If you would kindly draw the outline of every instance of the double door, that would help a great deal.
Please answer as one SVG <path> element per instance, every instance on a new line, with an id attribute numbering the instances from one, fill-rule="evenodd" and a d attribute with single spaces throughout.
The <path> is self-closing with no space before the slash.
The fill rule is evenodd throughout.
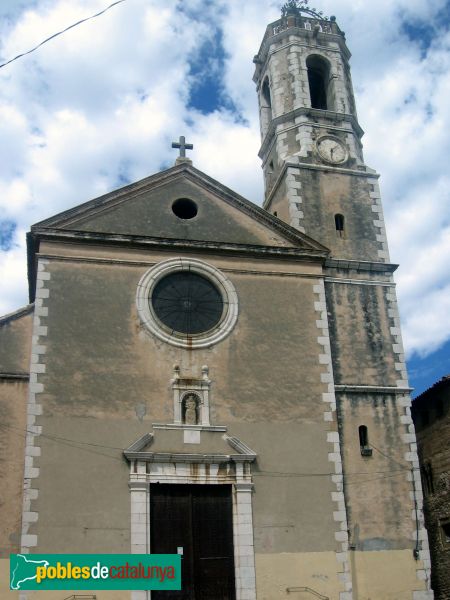
<path id="1" fill-rule="evenodd" d="M 153 484 L 150 489 L 151 541 L 151 553 L 182 553 L 182 591 L 152 591 L 152 600 L 235 600 L 235 591 L 231 485 L 183 485 Z"/>

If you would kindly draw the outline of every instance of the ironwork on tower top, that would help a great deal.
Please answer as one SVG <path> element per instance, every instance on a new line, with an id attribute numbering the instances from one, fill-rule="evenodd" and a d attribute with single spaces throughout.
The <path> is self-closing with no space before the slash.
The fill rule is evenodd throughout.
<path id="1" fill-rule="evenodd" d="M 314 8 L 308 6 L 310 0 L 287 0 L 281 8 L 282 17 L 284 18 L 288 16 L 299 16 L 303 13 L 320 20 L 328 21 L 329 20 L 333 21 L 336 19 L 333 16 L 329 18 L 324 15 L 322 11 L 318 11 Z"/>

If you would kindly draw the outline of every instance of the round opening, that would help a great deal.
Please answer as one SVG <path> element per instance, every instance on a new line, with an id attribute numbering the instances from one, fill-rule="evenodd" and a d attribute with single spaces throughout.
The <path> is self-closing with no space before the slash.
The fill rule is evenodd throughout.
<path id="1" fill-rule="evenodd" d="M 181 198 L 172 203 L 172 210 L 175 215 L 179 218 L 184 219 L 191 219 L 196 216 L 198 211 L 197 206 L 192 200 L 185 198 Z"/>
<path id="2" fill-rule="evenodd" d="M 222 317 L 224 305 L 222 297 L 219 291 L 212 282 L 198 274 L 191 271 L 179 271 L 163 277 L 156 285 L 152 293 L 151 302 L 154 311 L 159 320 L 173 332 L 191 335 L 201 334 L 211 329 L 218 324 Z"/>

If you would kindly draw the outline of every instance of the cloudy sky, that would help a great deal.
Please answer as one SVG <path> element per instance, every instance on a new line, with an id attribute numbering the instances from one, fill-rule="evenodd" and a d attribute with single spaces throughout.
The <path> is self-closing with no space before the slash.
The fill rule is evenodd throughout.
<path id="1" fill-rule="evenodd" d="M 32 223 L 172 165 L 176 154 L 170 143 L 183 134 L 195 147 L 191 155 L 195 166 L 258 204 L 262 204 L 263 190 L 258 150 L 260 141 L 252 61 L 268 23 L 279 18 L 281 2 L 269 0 L 124 0 L 98 17 L 73 28 L 28 55 L 0 68 L 0 315 L 10 312 L 27 303 L 25 235 Z M 450 370 L 450 0 L 318 0 L 309 4 L 336 17 L 353 55 L 351 64 L 360 123 L 366 133 L 363 139 L 366 163 L 381 174 L 381 186 L 392 261 L 402 264 L 396 275 L 405 342 L 412 382 L 418 393 Z M 55 33 L 107 7 L 112 0 L 0 0 L 0 63 L 4 63 Z"/>

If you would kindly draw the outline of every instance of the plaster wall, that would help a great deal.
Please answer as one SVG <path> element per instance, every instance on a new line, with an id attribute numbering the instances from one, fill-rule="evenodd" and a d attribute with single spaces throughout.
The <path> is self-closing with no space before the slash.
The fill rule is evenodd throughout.
<path id="1" fill-rule="evenodd" d="M 340 432 L 342 441 L 348 521 L 350 533 L 349 544 L 357 550 L 376 551 L 398 549 L 409 549 L 412 557 L 415 535 L 413 519 L 411 517 L 414 507 L 409 478 L 412 466 L 405 459 L 405 448 L 403 438 L 407 432 L 407 425 L 403 424 L 404 407 L 395 395 L 363 393 L 338 393 L 337 397 L 338 413 L 340 417 Z M 368 429 L 368 445 L 372 450 L 372 456 L 361 456 L 358 428 L 364 424 Z"/>
<path id="2" fill-rule="evenodd" d="M 396 363 L 391 332 L 392 323 L 388 313 L 389 308 L 386 296 L 390 288 L 379 285 L 362 285 L 331 282 L 326 282 L 327 305 L 329 312 L 330 338 L 332 351 L 335 385 L 395 386 L 397 378 L 395 367 Z"/>
<path id="3" fill-rule="evenodd" d="M 25 444 L 26 416 L 26 407 L 28 388 L 28 381 L 4 380 L 0 379 L 0 558 L 5 557 L 19 550 L 20 546 L 22 505 L 23 469 L 23 460 Z"/>
<path id="4" fill-rule="evenodd" d="M 234 330 L 225 340 L 210 349 L 184 350 L 156 341 L 141 325 L 135 306 L 136 286 L 148 266 L 136 264 L 139 259 L 150 264 L 173 255 L 158 253 L 133 254 L 135 260 L 108 264 L 85 260 L 51 260 L 49 245 L 46 250 L 49 289 L 45 370 L 39 378 L 45 389 L 40 398 L 44 414 L 37 420 L 44 434 L 40 437 L 41 455 L 34 462 L 39 471 L 40 492 L 31 509 L 40 515 L 36 526 L 30 526 L 30 535 L 38 533 L 38 551 L 126 551 L 129 546 L 129 512 L 128 469 L 121 450 L 150 429 L 153 422 L 171 422 L 173 406 L 171 383 L 174 363 L 179 365 L 181 377 L 200 377 L 202 364 L 208 365 L 211 382 L 211 423 L 225 426 L 258 453 L 254 499 L 255 547 L 260 552 L 336 551 L 327 438 L 328 425 L 324 420 L 323 394 L 328 388 L 321 382 L 320 347 L 317 338 L 314 286 L 319 281 L 316 265 L 291 261 L 230 259 L 211 255 L 206 261 L 225 271 L 235 287 L 239 298 L 239 318 Z M 84 252 L 97 253 L 97 247 Z M 274 348 L 283 349 L 277 357 Z"/>
<path id="5" fill-rule="evenodd" d="M 12 552 L 17 552 L 20 547 L 23 474 L 23 459 L 25 443 L 26 417 L 26 406 L 28 390 L 28 375 L 30 359 L 32 315 L 30 307 L 0 320 L 0 483 L 0 558 L 8 556 Z"/>
<path id="6" fill-rule="evenodd" d="M 319 241 L 332 251 L 332 255 L 340 258 L 379 261 L 378 251 L 382 248 L 377 238 L 377 231 L 374 225 L 374 214 L 372 210 L 373 201 L 370 195 L 373 186 L 367 178 L 330 171 L 325 172 L 303 168 L 298 173 L 298 178 L 302 185 L 302 190 L 305 232 Z M 345 222 L 344 231 L 342 235 L 336 229 L 334 215 L 343 214 Z"/>
<path id="7" fill-rule="evenodd" d="M 32 307 L 26 312 L 18 311 L 18 317 L 13 315 L 4 317 L 0 317 L 0 373 L 21 374 L 25 374 L 29 372 L 31 341 L 30 337 L 32 324 Z"/>
<path id="8" fill-rule="evenodd" d="M 323 552 L 319 553 L 292 553 L 256 555 L 257 593 L 258 600 L 280 600 L 293 597 L 303 600 L 309 600 L 314 597 L 326 598 L 332 600 L 339 597 L 339 587 L 336 576 L 332 574 L 334 557 L 332 553 Z M 414 561 L 410 552 L 405 550 L 404 551 L 351 552 L 353 588 L 353 598 L 363 600 L 412 600 L 412 589 L 419 591 L 424 589 L 424 585 L 417 582 Z"/>

